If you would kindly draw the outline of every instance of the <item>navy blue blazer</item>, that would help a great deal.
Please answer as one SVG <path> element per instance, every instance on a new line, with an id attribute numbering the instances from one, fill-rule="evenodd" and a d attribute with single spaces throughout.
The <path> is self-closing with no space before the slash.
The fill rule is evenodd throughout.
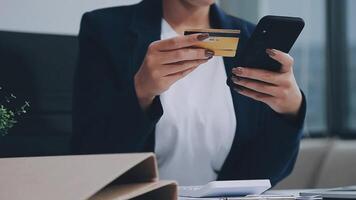
<path id="1" fill-rule="evenodd" d="M 146 0 L 135 5 L 103 9 L 85 13 L 82 19 L 79 37 L 79 55 L 78 66 L 75 73 L 73 107 L 73 131 L 72 148 L 74 154 L 145 152 L 153 152 L 155 143 L 155 126 L 164 112 L 158 97 L 154 100 L 153 104 L 147 113 L 143 112 L 139 105 L 135 91 L 133 79 L 142 62 L 149 44 L 160 39 L 161 29 L 162 9 L 161 0 Z M 298 151 L 306 108 L 304 97 L 298 120 L 293 121 L 282 115 L 276 113 L 265 104 L 241 95 L 231 89 L 235 112 L 237 117 L 237 127 L 232 147 L 228 156 L 222 168 L 218 173 L 218 180 L 259 179 L 266 178 L 270 179 L 273 185 L 289 174 L 293 167 Z M 238 52 L 235 58 L 224 58 L 227 76 L 231 77 L 231 69 L 239 64 L 239 53 L 254 29 L 254 25 L 243 20 L 227 15 L 215 5 L 211 5 L 210 18 L 212 27 L 227 29 L 241 29 L 241 35 Z"/>

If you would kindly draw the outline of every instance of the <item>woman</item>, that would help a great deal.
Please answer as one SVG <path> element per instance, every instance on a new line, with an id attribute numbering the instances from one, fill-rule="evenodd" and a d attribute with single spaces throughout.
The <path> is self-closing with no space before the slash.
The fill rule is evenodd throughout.
<path id="1" fill-rule="evenodd" d="M 227 15 L 214 4 L 214 0 L 145 0 L 136 5 L 104 9 L 87 13 L 83 16 L 79 38 L 80 49 L 78 66 L 75 77 L 73 123 L 74 127 L 73 150 L 80 154 L 97 153 L 156 152 L 161 178 L 177 180 L 181 185 L 203 184 L 215 180 L 251 179 L 268 178 L 274 184 L 289 174 L 292 169 L 297 155 L 305 113 L 305 100 L 297 85 L 292 70 L 293 60 L 289 55 L 274 49 L 268 49 L 265 53 L 282 64 L 282 70 L 278 72 L 271 72 L 239 66 L 239 52 L 234 59 L 215 56 L 213 51 L 191 47 L 197 42 L 206 39 L 210 35 L 202 34 L 183 36 L 184 29 L 193 28 L 241 29 L 241 35 L 238 52 L 243 49 L 254 28 L 250 23 Z M 225 81 L 231 77 L 234 87 L 229 88 Z"/>

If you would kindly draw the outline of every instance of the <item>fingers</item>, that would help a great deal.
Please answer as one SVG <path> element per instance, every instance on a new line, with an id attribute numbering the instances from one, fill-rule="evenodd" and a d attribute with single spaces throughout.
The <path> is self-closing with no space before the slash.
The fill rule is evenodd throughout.
<path id="1" fill-rule="evenodd" d="M 183 36 L 179 36 L 172 38 L 164 40 L 154 42 L 153 44 L 152 42 L 153 47 L 160 51 L 165 51 L 183 48 L 192 46 L 198 42 L 207 39 L 209 36 L 209 34 L 205 33 L 202 34 L 200 33 L 196 34 L 189 35 Z"/>
<path id="2" fill-rule="evenodd" d="M 278 72 L 268 71 L 259 69 L 238 67 L 233 69 L 232 72 L 237 76 L 231 78 L 236 85 L 234 90 L 243 95 L 258 101 L 264 102 L 274 110 L 279 113 L 296 115 L 298 113 L 302 99 L 300 91 L 294 77 L 292 68 L 293 66 L 293 58 L 287 54 L 274 49 L 269 49 L 265 52 L 269 54 L 269 56 L 282 64 L 282 70 Z"/>
<path id="3" fill-rule="evenodd" d="M 258 92 L 272 96 L 276 96 L 279 94 L 278 87 L 275 86 L 267 83 L 253 80 L 249 79 L 242 78 L 238 77 L 232 77 L 231 79 L 235 84 L 239 86 L 243 86 L 245 88 L 253 90 L 257 92 Z"/>
<path id="4" fill-rule="evenodd" d="M 266 49 L 266 53 L 273 59 L 277 61 L 282 64 L 282 67 L 281 72 L 287 72 L 291 71 L 294 63 L 294 59 L 288 54 L 278 50 L 274 49 Z"/>
<path id="5" fill-rule="evenodd" d="M 159 56 L 162 63 L 163 64 L 169 64 L 178 62 L 183 61 L 192 60 L 196 60 L 207 59 L 211 58 L 214 54 L 214 52 L 210 50 L 199 48 L 184 48 L 176 50 L 161 52 L 159 52 Z"/>
<path id="6" fill-rule="evenodd" d="M 178 63 L 166 65 L 162 71 L 165 75 L 166 76 L 168 76 L 176 73 L 185 71 L 191 68 L 194 68 L 204 63 L 205 63 L 210 59 L 199 59 L 201 60 L 183 61 Z"/>
<path id="7" fill-rule="evenodd" d="M 271 71 L 253 68 L 239 67 L 232 69 L 232 73 L 238 77 L 240 77 L 257 80 L 262 81 L 268 83 L 275 84 L 277 85 L 281 83 L 281 74 L 277 72 L 273 72 Z"/>
<path id="8" fill-rule="evenodd" d="M 269 104 L 273 97 L 267 94 L 261 93 L 247 88 L 241 87 L 235 87 L 234 90 L 239 93 L 250 98 L 254 99 L 254 100 L 263 102 L 267 104 Z"/>
<path id="9" fill-rule="evenodd" d="M 190 68 L 186 70 L 178 72 L 174 74 L 171 74 L 165 77 L 166 78 L 168 79 L 169 84 L 172 84 L 178 80 L 183 78 L 189 74 L 197 68 L 199 66 L 195 66 L 195 67 Z"/>
<path id="10" fill-rule="evenodd" d="M 294 61 L 292 57 L 290 55 L 278 50 L 274 49 L 267 49 L 266 52 L 269 56 L 282 64 L 282 67 L 281 71 L 277 72 L 254 68 L 241 67 L 233 68 L 232 73 L 239 77 L 240 77 L 257 80 L 260 81 L 276 85 L 283 85 L 285 82 L 284 74 L 288 72 L 292 72 L 292 69 Z"/>

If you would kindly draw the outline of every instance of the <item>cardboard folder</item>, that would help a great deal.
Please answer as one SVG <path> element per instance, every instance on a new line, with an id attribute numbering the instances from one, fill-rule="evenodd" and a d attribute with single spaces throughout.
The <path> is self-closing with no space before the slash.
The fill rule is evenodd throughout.
<path id="1" fill-rule="evenodd" d="M 82 200 L 86 199 L 95 200 L 110 200 L 145 199 L 153 200 L 158 199 L 177 200 L 177 184 L 172 181 L 159 181 L 158 176 L 157 164 L 154 154 L 150 153 L 142 153 L 140 154 L 120 154 L 98 155 L 61 156 L 45 157 L 9 158 L 0 159 L 0 199 L 15 200 L 50 200 Z"/>

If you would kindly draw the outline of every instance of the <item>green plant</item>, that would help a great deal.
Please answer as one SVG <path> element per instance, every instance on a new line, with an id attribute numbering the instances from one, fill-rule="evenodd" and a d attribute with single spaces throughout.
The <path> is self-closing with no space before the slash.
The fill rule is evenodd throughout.
<path id="1" fill-rule="evenodd" d="M 12 111 L 7 109 L 2 105 L 0 105 L 0 134 L 3 135 L 7 134 L 9 129 L 13 127 L 16 122 L 17 124 L 17 121 L 15 119 L 15 115 Z"/>
<path id="2" fill-rule="evenodd" d="M 17 97 L 12 94 L 8 96 L 2 93 L 3 88 L 0 85 L 0 90 L 2 95 L 4 99 L 0 101 L 0 135 L 4 135 L 8 134 L 8 132 L 17 122 L 16 118 L 27 112 L 25 108 L 29 107 L 29 103 L 25 102 L 23 106 L 22 105 L 19 110 L 15 108 L 11 109 L 8 107 L 12 107 L 10 105 L 16 98 Z"/>

